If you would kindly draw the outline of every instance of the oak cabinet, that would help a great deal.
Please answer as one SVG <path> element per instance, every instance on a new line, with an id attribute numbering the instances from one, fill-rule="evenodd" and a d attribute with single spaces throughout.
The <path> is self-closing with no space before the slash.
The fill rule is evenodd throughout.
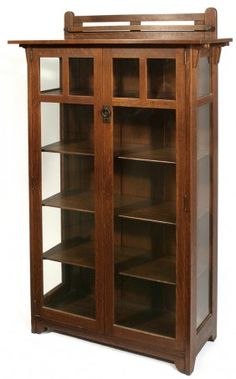
<path id="1" fill-rule="evenodd" d="M 46 329 L 61 332 L 175 362 L 178 369 L 189 374 L 193 369 L 196 355 L 206 341 L 216 339 L 217 225 L 217 68 L 221 47 L 229 44 L 230 39 L 218 39 L 216 35 L 216 10 L 208 9 L 205 13 L 177 15 L 101 16 L 75 16 L 70 11 L 65 14 L 65 39 L 58 41 L 13 41 L 26 49 L 28 68 L 29 108 L 29 156 L 32 330 L 38 334 Z M 128 26 L 84 26 L 84 22 L 115 21 L 130 21 Z M 175 21 L 193 21 L 193 25 L 146 25 L 143 21 Z"/>

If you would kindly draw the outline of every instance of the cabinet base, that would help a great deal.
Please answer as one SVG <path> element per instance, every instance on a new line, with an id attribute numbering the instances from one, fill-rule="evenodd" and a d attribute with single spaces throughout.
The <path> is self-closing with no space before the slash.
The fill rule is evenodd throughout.
<path id="1" fill-rule="evenodd" d="M 212 336 L 209 336 L 211 337 L 207 340 L 213 342 L 216 340 L 217 336 L 216 334 L 212 334 Z"/>
<path id="2" fill-rule="evenodd" d="M 57 321 L 57 322 L 49 320 L 44 320 L 36 318 L 32 324 L 32 332 L 40 334 L 45 331 L 59 332 L 60 333 L 65 334 L 98 343 L 116 348 L 127 351 L 136 353 L 175 364 L 176 368 L 182 373 L 189 375 L 191 374 L 194 368 L 195 359 L 189 363 L 184 352 L 174 350 L 172 351 L 164 349 L 163 350 L 158 346 L 153 346 L 145 344 L 141 340 L 138 344 L 136 341 L 127 340 L 123 338 L 96 333 L 91 331 L 83 330 L 80 328 L 73 327 L 73 330 L 70 326 L 62 324 Z"/>
<path id="3" fill-rule="evenodd" d="M 195 358 L 187 360 L 188 359 L 183 358 L 179 358 L 175 360 L 175 365 L 178 371 L 187 375 L 191 375 L 192 371 L 193 372 L 195 364 Z"/>
<path id="4" fill-rule="evenodd" d="M 31 331 L 33 333 L 40 334 L 46 331 L 47 331 L 47 327 L 46 326 L 42 320 L 36 317 L 34 317 L 32 318 Z"/>

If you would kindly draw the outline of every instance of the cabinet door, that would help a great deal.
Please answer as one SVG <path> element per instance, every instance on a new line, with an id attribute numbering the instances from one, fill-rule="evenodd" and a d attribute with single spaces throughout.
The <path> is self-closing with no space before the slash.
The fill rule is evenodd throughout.
<path id="1" fill-rule="evenodd" d="M 37 49 L 32 51 L 29 63 L 30 95 L 30 170 L 31 192 L 31 237 L 33 315 L 36 313 L 41 317 L 92 329 L 102 329 L 103 321 L 102 295 L 103 289 L 102 272 L 100 255 L 102 250 L 99 228 L 101 221 L 101 164 L 102 146 L 96 122 L 96 115 L 98 111 L 101 85 L 101 53 L 96 49 Z"/>
<path id="2" fill-rule="evenodd" d="M 151 342 L 160 342 L 164 346 L 180 346 L 183 337 L 184 319 L 183 271 L 184 243 L 180 236 L 185 228 L 184 213 L 184 153 L 185 149 L 184 128 L 184 52 L 180 49 L 113 49 L 104 51 L 104 59 L 106 70 L 106 85 L 104 84 L 104 103 L 111 107 L 111 120 L 104 124 L 105 142 L 105 195 L 104 202 L 107 217 L 106 221 L 107 237 L 105 249 L 106 263 L 106 322 L 107 332 L 117 336 Z M 112 168 L 113 175 L 108 175 Z"/>

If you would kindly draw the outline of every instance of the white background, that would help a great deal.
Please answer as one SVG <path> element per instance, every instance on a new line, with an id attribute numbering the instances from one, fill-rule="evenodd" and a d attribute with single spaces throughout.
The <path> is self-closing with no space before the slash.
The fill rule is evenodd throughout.
<path id="1" fill-rule="evenodd" d="M 87 1 L 70 0 L 10 1 L 1 2 L 0 36 L 1 40 L 0 51 L 0 97 L 1 116 L 0 171 L 0 291 L 0 319 L 1 323 L 0 338 L 0 377 L 4 379 L 22 378 L 26 379 L 71 378 L 137 378 L 179 378 L 183 377 L 172 364 L 110 348 L 54 333 L 47 333 L 39 335 L 30 334 L 29 263 L 27 151 L 27 97 L 26 62 L 23 48 L 7 45 L 7 39 L 63 39 L 63 16 L 65 11 L 70 10 L 77 14 L 173 13 L 178 12 L 201 12 L 211 5 L 218 9 L 219 37 L 236 37 L 234 1 L 188 1 L 150 1 L 113 1 L 109 0 Z M 236 266 L 235 236 L 236 230 L 236 200 L 235 158 L 236 150 L 235 81 L 236 53 L 234 44 L 223 49 L 219 69 L 219 232 L 219 290 L 218 337 L 215 343 L 208 342 L 197 358 L 195 370 L 191 378 L 205 378 L 217 376 L 229 379 L 235 378 L 236 298 L 235 294 Z"/>

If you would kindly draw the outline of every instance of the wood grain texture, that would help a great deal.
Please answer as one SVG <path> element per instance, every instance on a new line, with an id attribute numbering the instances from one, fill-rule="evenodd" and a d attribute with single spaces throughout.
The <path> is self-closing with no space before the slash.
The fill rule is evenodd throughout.
<path id="1" fill-rule="evenodd" d="M 40 123 L 39 100 L 37 88 L 39 88 L 39 65 L 34 49 L 27 49 L 26 54 L 28 66 L 28 132 L 29 154 L 29 192 L 30 230 L 30 265 L 31 275 L 30 279 L 31 289 L 31 308 L 32 332 L 39 333 L 45 328 L 37 321 L 36 316 L 41 314 L 42 300 L 43 284 L 42 261 L 40 257 L 42 252 L 42 216 L 40 203 L 41 199 L 41 184 L 40 180 L 41 176 L 41 167 L 40 146 L 41 136 Z"/>
<path id="2" fill-rule="evenodd" d="M 123 32 L 118 35 L 114 37 L 108 35 L 99 34 L 99 39 L 97 33 L 90 33 L 86 38 L 82 38 L 62 40 L 12 40 L 7 42 L 10 44 L 18 44 L 22 47 L 44 47 L 44 46 L 49 48 L 55 46 L 58 48 L 62 48 L 68 46 L 72 46 L 77 47 L 81 45 L 120 45 L 126 45 L 130 46 L 139 45 L 159 45 L 160 47 L 168 45 L 172 47 L 175 45 L 185 46 L 188 45 L 198 45 L 203 46 L 207 44 L 212 45 L 218 45 L 225 46 L 232 42 L 232 38 L 204 39 L 200 38 L 193 40 L 190 38 L 186 38 L 186 32 L 184 35 L 180 35 L 181 38 L 177 39 L 176 38 L 168 39 L 160 39 L 160 35 L 154 35 L 154 32 L 135 32 L 135 38 L 132 39 L 129 32 Z"/>
<path id="3" fill-rule="evenodd" d="M 176 281 L 175 276 L 176 278 L 176 273 L 175 260 L 173 256 L 161 258 L 144 263 L 143 264 L 134 266 L 127 270 L 120 272 L 121 275 L 139 278 L 141 279 L 168 284 L 175 285 Z"/>
<path id="4" fill-rule="evenodd" d="M 229 44 L 230 38 L 217 39 L 217 11 L 209 7 L 204 13 L 159 15 L 87 16 L 75 16 L 71 11 L 65 14 L 65 39 L 53 41 L 10 41 L 26 48 L 28 70 L 30 226 L 31 293 L 32 331 L 39 334 L 47 329 L 57 331 L 174 362 L 179 371 L 189 375 L 193 370 L 197 354 L 207 341 L 216 339 L 217 285 L 217 70 L 221 47 Z M 197 163 L 206 159 L 205 149 L 196 154 L 196 108 L 209 103 L 212 109 L 211 154 L 212 158 L 211 191 L 211 215 L 212 219 L 210 275 L 211 281 L 210 313 L 200 326 L 196 329 L 197 267 L 196 251 Z M 42 200 L 41 154 L 60 154 L 61 191 Z M 41 147 L 40 102 L 57 103 L 60 109 L 60 137 L 52 143 Z M 61 216 L 61 241 L 42 253 L 42 207 L 59 208 Z M 60 57 L 60 88 L 39 92 L 39 57 Z M 196 70 L 199 58 L 208 56 L 211 63 L 211 93 L 197 99 Z M 43 296 L 43 260 L 61 263 L 62 267 L 62 283 Z M 147 22 L 192 21 L 192 25 L 143 25 Z M 83 23 L 102 22 L 128 22 L 128 26 L 88 26 Z M 105 124 L 100 112 L 106 104 L 111 110 L 111 118 Z M 198 264 L 198 274 L 206 271 L 206 260 L 202 259 Z M 202 206 L 201 218 L 206 213 Z"/>
<path id="5" fill-rule="evenodd" d="M 81 155 L 88 156 L 94 156 L 94 149 L 92 143 L 89 141 L 83 141 L 79 142 L 71 142 L 65 143 L 61 142 L 57 142 L 42 147 L 42 151 L 47 152 L 51 152 L 65 154 Z"/>
<path id="6" fill-rule="evenodd" d="M 203 13 L 181 14 L 137 15 L 126 15 L 90 16 L 75 16 L 73 12 L 66 12 L 65 17 L 65 26 L 64 30 L 66 39 L 83 38 L 87 36 L 91 33 L 94 38 L 99 38 L 100 34 L 109 38 L 120 34 L 121 38 L 138 38 L 137 33 L 144 33 L 148 31 L 152 31 L 152 38 L 159 39 L 172 39 L 177 37 L 180 39 L 185 38 L 185 32 L 193 40 L 200 37 L 204 39 L 207 37 L 211 38 L 216 36 L 216 12 L 213 8 L 209 8 Z M 175 21 L 190 21 L 191 25 L 180 24 L 176 25 Z M 173 24 L 165 25 L 161 24 L 166 21 L 173 21 Z M 103 25 L 96 25 L 97 22 L 103 21 Z M 108 25 L 113 22 L 118 22 L 118 25 Z M 92 22 L 95 26 L 87 25 L 88 22 Z M 120 25 L 119 22 L 125 22 L 127 25 Z M 150 23 L 153 22 L 159 22 L 159 25 Z M 150 25 L 144 25 L 147 20 Z M 133 30 L 136 34 L 132 35 Z"/>

